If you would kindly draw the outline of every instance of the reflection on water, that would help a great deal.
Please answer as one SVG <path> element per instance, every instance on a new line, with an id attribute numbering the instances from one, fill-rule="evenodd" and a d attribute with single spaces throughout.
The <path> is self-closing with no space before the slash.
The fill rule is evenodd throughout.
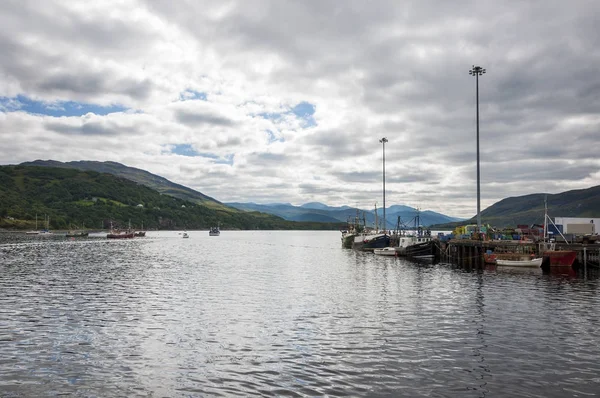
<path id="1" fill-rule="evenodd" d="M 600 391 L 597 274 L 545 274 L 535 269 L 507 269 L 503 267 L 469 271 L 447 264 L 417 264 L 398 258 L 379 257 L 340 248 L 339 232 L 224 231 L 220 237 L 209 237 L 207 231 L 191 231 L 189 240 L 174 232 L 148 233 L 148 238 L 123 241 L 100 239 L 71 240 L 0 233 L 0 396 L 30 396 L 68 394 L 103 396 L 213 396 L 248 395 L 460 397 L 507 396 L 538 397 L 586 396 Z"/>

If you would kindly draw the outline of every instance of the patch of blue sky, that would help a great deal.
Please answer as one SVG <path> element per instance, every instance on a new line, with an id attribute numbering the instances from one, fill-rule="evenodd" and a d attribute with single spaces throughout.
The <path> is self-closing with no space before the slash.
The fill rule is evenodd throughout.
<path id="1" fill-rule="evenodd" d="M 195 157 L 196 156 L 203 156 L 195 150 L 193 148 L 190 144 L 177 144 L 172 146 L 171 152 L 178 155 L 185 156 Z"/>
<path id="2" fill-rule="evenodd" d="M 283 137 L 278 137 L 270 130 L 266 130 L 268 142 L 270 144 L 274 142 L 283 142 L 285 141 Z"/>
<path id="3" fill-rule="evenodd" d="M 180 93 L 180 99 L 181 101 L 192 100 L 198 100 L 207 101 L 207 95 L 205 92 L 201 92 L 189 89 L 188 89 Z"/>
<path id="4" fill-rule="evenodd" d="M 298 118 L 302 120 L 302 127 L 305 128 L 313 127 L 317 125 L 316 121 L 313 116 L 316 109 L 315 105 L 311 104 L 307 102 L 303 101 L 292 108 L 288 112 L 272 113 L 259 113 L 258 116 L 276 123 L 281 121 L 284 115 L 294 114 Z"/>
<path id="5" fill-rule="evenodd" d="M 65 116 L 81 116 L 90 113 L 103 116 L 112 113 L 123 112 L 129 109 L 117 104 L 112 104 L 108 106 L 71 101 L 63 101 L 47 102 L 34 100 L 22 95 L 12 98 L 4 97 L 0 97 L 0 111 L 21 111 L 29 113 L 58 117 Z"/>
<path id="6" fill-rule="evenodd" d="M 177 145 L 172 145 L 171 152 L 172 153 L 183 156 L 196 157 L 202 157 L 210 159 L 217 164 L 226 164 L 233 165 L 234 158 L 234 154 L 230 154 L 223 156 L 223 157 L 212 153 L 204 152 L 199 152 L 194 149 L 190 144 L 175 144 Z"/>
<path id="7" fill-rule="evenodd" d="M 315 105 L 311 104 L 307 102 L 303 101 L 292 108 L 291 112 L 297 116 L 298 118 L 303 119 L 302 123 L 304 128 L 307 128 L 316 126 L 316 122 L 313 116 L 316 109 Z"/>
<path id="8" fill-rule="evenodd" d="M 234 161 L 234 154 L 229 154 L 222 157 L 221 157 L 213 162 L 219 164 L 224 164 L 233 165 Z"/>

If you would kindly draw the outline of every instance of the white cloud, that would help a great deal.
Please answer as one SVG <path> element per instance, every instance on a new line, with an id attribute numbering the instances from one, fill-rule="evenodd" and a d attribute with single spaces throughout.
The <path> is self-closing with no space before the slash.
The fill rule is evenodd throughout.
<path id="1" fill-rule="evenodd" d="M 475 81 L 466 73 L 473 63 L 481 63 L 489 72 L 480 79 L 482 204 L 483 208 L 505 197 L 538 192 L 557 192 L 600 184 L 599 136 L 600 82 L 600 51 L 595 44 L 599 3 L 588 1 L 507 2 L 379 1 L 281 1 L 173 2 L 135 0 L 97 3 L 6 1 L 0 19 L 0 112 L 0 159 L 6 164 L 36 159 L 117 161 L 153 172 L 223 201 L 289 202 L 298 204 L 311 201 L 368 207 L 381 200 L 381 137 L 386 136 L 387 204 L 412 204 L 451 215 L 469 217 L 475 213 Z M 119 104 L 133 111 L 96 115 L 54 117 L 20 112 L 17 95 L 51 104 L 72 101 L 101 105 Z M 304 128 L 306 122 L 289 111 L 303 101 L 315 105 L 316 127 Z M 169 152 L 177 145 L 188 145 L 203 156 L 182 156 Z M 184 93 L 202 93 L 206 100 L 192 99 Z M 233 165 L 221 162 L 233 156 Z"/>

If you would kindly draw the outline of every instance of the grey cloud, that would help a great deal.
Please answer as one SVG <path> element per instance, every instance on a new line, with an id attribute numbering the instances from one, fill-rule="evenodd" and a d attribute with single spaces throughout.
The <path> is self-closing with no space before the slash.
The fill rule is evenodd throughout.
<path id="1" fill-rule="evenodd" d="M 175 117 L 179 122 L 193 127 L 201 125 L 210 125 L 226 127 L 230 127 L 235 125 L 235 122 L 227 118 L 222 116 L 209 114 L 197 111 L 193 111 L 182 109 L 180 109 L 175 112 Z"/>
<path id="2" fill-rule="evenodd" d="M 111 136 L 117 135 L 121 132 L 116 125 L 112 124 L 92 121 L 93 122 L 86 122 L 78 126 L 59 122 L 49 122 L 45 123 L 45 127 L 50 130 L 61 134 L 74 135 L 88 135 Z"/>

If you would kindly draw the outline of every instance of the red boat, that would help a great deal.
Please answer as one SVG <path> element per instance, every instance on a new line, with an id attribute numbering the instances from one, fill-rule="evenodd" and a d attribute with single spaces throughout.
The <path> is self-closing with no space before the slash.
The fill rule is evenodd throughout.
<path id="1" fill-rule="evenodd" d="M 112 239 L 125 239 L 134 238 L 134 232 L 130 232 L 124 231 L 123 232 L 111 231 L 111 233 L 107 234 L 107 238 Z"/>
<path id="2" fill-rule="evenodd" d="M 541 253 L 544 258 L 549 258 L 549 265 L 552 267 L 571 267 L 573 264 L 577 256 L 577 252 L 568 250 L 548 250 Z"/>

